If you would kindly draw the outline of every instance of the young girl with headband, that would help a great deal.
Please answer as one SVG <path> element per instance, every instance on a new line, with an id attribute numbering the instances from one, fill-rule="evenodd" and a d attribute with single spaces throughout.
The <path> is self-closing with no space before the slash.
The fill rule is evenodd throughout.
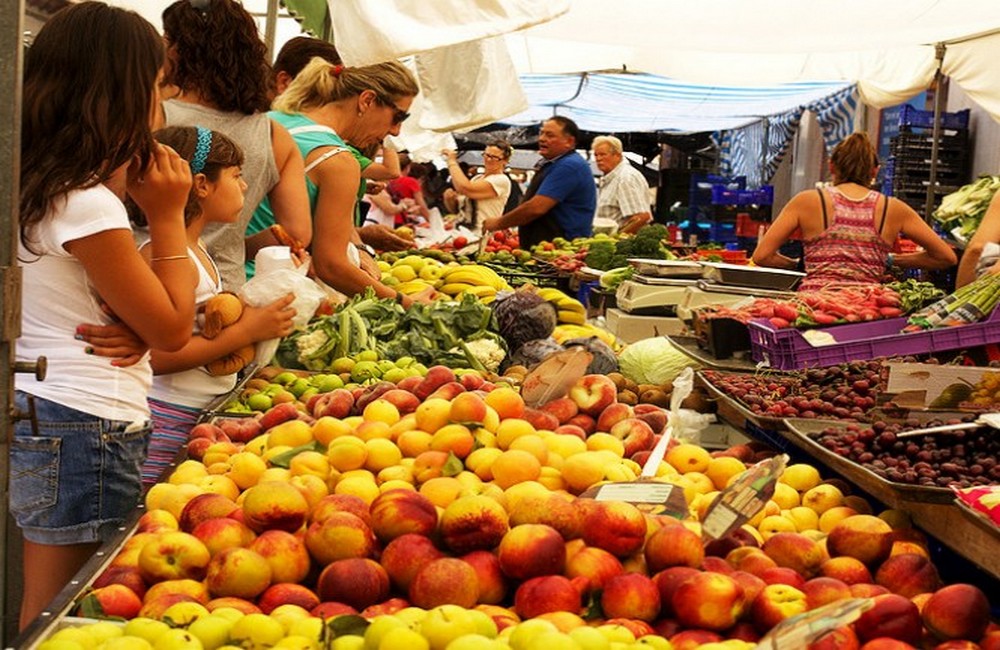
<path id="1" fill-rule="evenodd" d="M 21 150 L 19 258 L 23 271 L 22 335 L 17 344 L 17 362 L 33 362 L 43 354 L 49 362 L 45 380 L 26 374 L 15 375 L 15 406 L 26 417 L 16 422 L 10 454 L 10 509 L 23 535 L 24 584 L 20 619 L 22 629 L 44 610 L 102 543 L 117 533 L 137 507 L 141 495 L 140 468 L 148 442 L 150 412 L 145 398 L 153 376 L 147 355 L 131 365 L 113 363 L 95 353 L 78 332 L 79 323 L 109 325 L 116 317 L 150 347 L 176 351 L 191 337 L 196 271 L 186 252 L 183 210 L 192 179 L 187 162 L 150 136 L 159 118 L 158 78 L 164 58 L 162 40 L 154 28 L 136 13 L 98 2 L 84 2 L 62 9 L 44 25 L 27 51 L 24 70 Z M 126 193 L 145 211 L 149 224 L 148 263 L 137 252 L 123 199 Z"/>
<path id="2" fill-rule="evenodd" d="M 155 376 L 149 398 L 153 427 L 147 457 L 142 469 L 143 482 L 147 487 L 156 481 L 185 444 L 200 411 L 214 398 L 231 390 L 236 384 L 236 372 L 227 372 L 226 364 L 212 363 L 228 355 L 237 354 L 260 341 L 285 336 L 291 332 L 296 311 L 290 305 L 295 295 L 290 294 L 264 307 L 244 306 L 239 320 L 209 338 L 203 334 L 203 317 L 194 320 L 193 335 L 186 346 L 176 351 L 152 350 L 151 361 Z M 220 133 L 201 127 L 169 127 L 154 133 L 155 140 L 176 150 L 181 157 L 190 160 L 192 186 L 185 210 L 187 242 L 187 254 L 197 265 L 199 278 L 195 299 L 198 311 L 202 312 L 206 302 L 223 291 L 219 270 L 200 239 L 207 224 L 233 224 L 238 220 L 243 207 L 246 184 L 241 175 L 243 153 L 234 142 Z M 139 251 L 144 256 L 149 256 L 149 246 L 143 243 Z"/>

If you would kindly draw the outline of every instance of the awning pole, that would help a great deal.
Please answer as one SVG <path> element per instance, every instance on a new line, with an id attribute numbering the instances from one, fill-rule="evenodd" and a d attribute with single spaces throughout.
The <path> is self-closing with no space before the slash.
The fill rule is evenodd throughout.
<path id="1" fill-rule="evenodd" d="M 945 43 L 937 43 L 935 47 L 936 58 L 938 63 L 934 80 L 935 86 L 932 143 L 929 182 L 925 198 L 924 217 L 925 221 L 930 222 L 935 202 L 935 189 L 937 178 L 939 147 L 939 143 L 941 136 L 941 115 L 945 99 L 945 94 L 943 90 L 945 77 L 942 71 L 942 66 L 946 48 Z"/>
<path id="2" fill-rule="evenodd" d="M 278 20 L 279 0 L 268 0 L 265 21 L 265 41 L 268 61 L 273 61 L 275 53 L 276 28 Z"/>

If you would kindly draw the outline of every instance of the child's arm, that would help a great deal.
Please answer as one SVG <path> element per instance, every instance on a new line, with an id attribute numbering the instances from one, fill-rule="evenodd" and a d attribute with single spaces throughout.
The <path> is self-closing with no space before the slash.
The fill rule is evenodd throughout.
<path id="1" fill-rule="evenodd" d="M 131 231 L 126 228 L 106 230 L 64 243 L 64 248 L 81 262 L 92 285 L 111 310 L 148 345 L 162 349 L 180 349 L 190 337 L 194 313 L 194 290 L 197 280 L 196 268 L 188 256 L 183 212 L 191 185 L 190 165 L 168 147 L 156 144 L 150 165 L 128 184 L 129 193 L 147 216 L 151 242 L 152 265 L 147 265 L 136 249 Z"/>
<path id="2" fill-rule="evenodd" d="M 257 342 L 270 339 L 283 337 L 291 333 L 294 327 L 292 320 L 296 314 L 295 309 L 290 306 L 295 297 L 293 293 L 260 308 L 245 306 L 241 317 L 237 322 L 223 329 L 215 338 L 207 339 L 202 336 L 193 336 L 183 348 L 174 352 L 168 352 L 154 349 L 151 354 L 151 363 L 154 373 L 158 375 L 175 373 L 205 365 L 230 353 Z"/>

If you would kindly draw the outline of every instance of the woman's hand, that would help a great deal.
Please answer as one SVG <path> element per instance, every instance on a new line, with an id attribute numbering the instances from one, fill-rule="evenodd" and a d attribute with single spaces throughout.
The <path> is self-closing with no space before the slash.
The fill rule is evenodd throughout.
<path id="1" fill-rule="evenodd" d="M 143 170 L 130 170 L 127 185 L 127 192 L 150 221 L 158 217 L 174 217 L 182 214 L 187 204 L 192 183 L 192 176 L 189 163 L 168 146 L 156 142 L 149 164 Z"/>
<path id="2" fill-rule="evenodd" d="M 457 151 L 450 149 L 443 149 L 441 152 L 443 156 L 449 164 L 452 162 L 457 162 Z"/>
<path id="3" fill-rule="evenodd" d="M 501 221 L 501 217 L 491 217 L 486 219 L 482 223 L 482 230 L 485 232 L 489 232 L 503 229 L 502 228 Z"/>
<path id="4" fill-rule="evenodd" d="M 239 322 L 248 332 L 252 334 L 255 342 L 276 338 L 281 338 L 290 334 L 294 329 L 293 317 L 298 313 L 291 305 L 296 296 L 291 293 L 263 307 L 254 307 L 246 305 Z"/>
<path id="5" fill-rule="evenodd" d="M 987 269 L 985 272 L 994 275 L 1000 275 L 1000 259 L 995 264 Z"/>
<path id="6" fill-rule="evenodd" d="M 115 322 L 107 325 L 81 324 L 76 329 L 76 338 L 88 343 L 88 354 L 112 358 L 111 365 L 117 367 L 126 367 L 134 365 L 145 355 L 149 347 L 132 329 L 122 322 Z"/>
<path id="7" fill-rule="evenodd" d="M 401 251 L 408 250 L 414 247 L 414 243 L 412 241 L 402 238 L 385 225 L 377 224 L 370 224 L 359 229 L 359 235 L 364 243 L 380 251 Z"/>

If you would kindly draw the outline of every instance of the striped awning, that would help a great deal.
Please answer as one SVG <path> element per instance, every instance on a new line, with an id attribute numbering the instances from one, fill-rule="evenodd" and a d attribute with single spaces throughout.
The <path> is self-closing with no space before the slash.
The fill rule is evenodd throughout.
<path id="1" fill-rule="evenodd" d="M 531 106 L 527 111 L 504 119 L 504 123 L 519 125 L 537 123 L 554 114 L 564 115 L 574 120 L 584 130 L 596 132 L 647 132 L 651 131 L 700 132 L 737 129 L 758 122 L 765 117 L 780 115 L 819 102 L 852 86 L 848 83 L 804 82 L 762 87 L 748 87 L 692 84 L 648 74 L 602 73 L 521 75 L 520 80 Z"/>

